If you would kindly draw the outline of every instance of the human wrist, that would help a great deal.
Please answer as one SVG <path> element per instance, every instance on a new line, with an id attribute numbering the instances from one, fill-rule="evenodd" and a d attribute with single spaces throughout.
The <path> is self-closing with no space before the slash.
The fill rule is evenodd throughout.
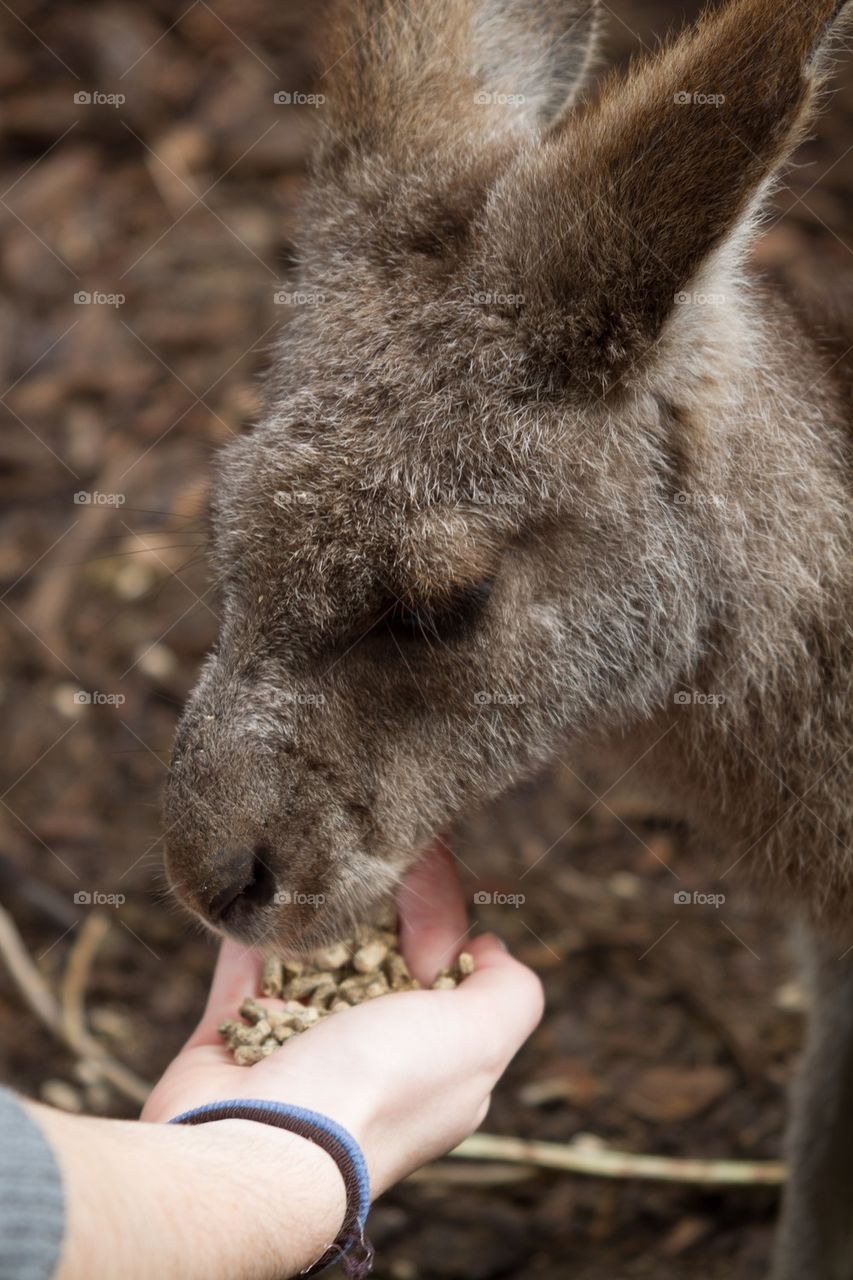
<path id="1" fill-rule="evenodd" d="M 58 1157 L 66 1192 L 66 1235 L 56 1280 L 93 1280 L 120 1274 L 128 1280 L 149 1280 L 151 1275 L 196 1280 L 268 1280 L 299 1272 L 311 1264 L 336 1237 L 344 1217 L 345 1198 L 342 1178 L 330 1156 L 300 1137 L 250 1121 L 225 1120 L 190 1130 L 163 1125 L 70 1117 L 36 1107 L 36 1117 Z"/>
<path id="2" fill-rule="evenodd" d="M 344 1183 L 346 1202 L 345 1217 L 338 1234 L 304 1274 L 319 1274 L 335 1262 L 345 1258 L 344 1267 L 347 1275 L 364 1280 L 372 1270 L 373 1250 L 365 1235 L 366 1222 L 371 1202 L 371 1181 L 363 1151 L 350 1132 L 331 1117 L 313 1109 L 263 1097 L 228 1099 L 206 1103 L 179 1114 L 170 1123 L 195 1126 L 233 1119 L 240 1119 L 271 1126 L 299 1136 L 327 1153 L 334 1162 Z"/>
<path id="3" fill-rule="evenodd" d="M 297 1134 L 250 1119 L 225 1119 L 198 1126 L 191 1135 L 202 1143 L 201 1155 L 223 1170 L 234 1171 L 241 1167 L 241 1177 L 234 1191 L 248 1184 L 254 1206 L 252 1232 L 267 1240 L 280 1274 L 282 1241 L 296 1219 L 305 1236 L 298 1260 L 301 1269 L 307 1267 L 337 1235 L 344 1218 L 346 1199 L 341 1172 L 332 1157 L 316 1145 Z"/>
<path id="4" fill-rule="evenodd" d="M 333 1159 L 318 1146 L 296 1134 L 254 1120 L 228 1119 L 198 1126 L 191 1135 L 203 1141 L 202 1158 L 220 1167 L 239 1226 L 239 1256 L 245 1259 L 244 1250 L 257 1248 L 269 1261 L 269 1275 L 278 1280 L 286 1263 L 286 1273 L 298 1274 L 312 1264 L 337 1237 L 345 1217 L 346 1197 L 342 1173 Z M 223 1268 L 223 1276 L 228 1278 L 255 1275 L 232 1265 L 233 1269 Z M 266 1277 L 263 1269 L 256 1274 Z"/>

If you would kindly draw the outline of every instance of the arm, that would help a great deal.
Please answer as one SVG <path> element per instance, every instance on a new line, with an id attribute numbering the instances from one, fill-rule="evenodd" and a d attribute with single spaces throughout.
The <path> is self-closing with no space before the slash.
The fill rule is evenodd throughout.
<path id="1" fill-rule="evenodd" d="M 256 1280 L 297 1274 L 311 1263 L 335 1237 L 344 1213 L 343 1183 L 334 1162 L 318 1148 L 290 1133 L 247 1121 L 227 1121 L 191 1129 L 71 1116 L 40 1106 L 31 1110 L 57 1155 L 65 1188 L 66 1231 L 62 1256 L 55 1280 L 98 1280 L 120 1275 L 126 1280 L 235 1280 Z"/>

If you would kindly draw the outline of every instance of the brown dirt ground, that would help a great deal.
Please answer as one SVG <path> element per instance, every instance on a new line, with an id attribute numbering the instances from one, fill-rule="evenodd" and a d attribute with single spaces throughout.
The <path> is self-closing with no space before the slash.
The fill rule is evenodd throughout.
<path id="1" fill-rule="evenodd" d="M 304 0 L 76 4 L 18 0 L 2 10 L 2 202 L 0 206 L 0 379 L 6 423 L 0 442 L 0 695 L 6 739 L 0 767 L 0 892 L 44 974 L 57 990 L 88 907 L 76 894 L 121 894 L 86 993 L 90 1024 L 115 1055 L 152 1080 L 177 1049 L 201 1007 L 213 948 L 164 896 L 158 797 L 175 718 L 218 622 L 201 548 L 208 457 L 252 418 L 271 334 L 287 309 L 274 304 L 274 287 L 286 277 L 311 109 L 274 107 L 272 90 L 310 88 L 312 43 L 323 9 Z M 469 824 L 458 843 L 476 890 L 526 895 L 523 909 L 489 906 L 480 912 L 542 975 L 550 998 L 547 1017 L 498 1090 L 487 1130 L 561 1142 L 589 1132 L 630 1151 L 765 1159 L 779 1155 L 786 1084 L 801 1033 L 801 1004 L 781 921 L 685 849 L 683 835 L 625 781 L 595 796 L 560 761 L 550 775 Z M 445 1164 L 384 1198 L 372 1214 L 380 1280 L 683 1277 L 745 1279 L 761 1273 L 777 1199 L 768 1189 L 722 1192 Z M 760 258 L 819 284 L 849 271 L 853 79 L 847 59 L 826 115 L 783 186 Z M 73 1060 L 41 1029 L 0 970 L 0 1078 L 36 1097 L 66 1081 L 83 1108 L 113 1115 L 134 1114 L 116 1093 L 81 1083 Z M 619 60 L 698 6 L 621 0 L 611 8 L 609 52 Z M 676 907 L 673 885 L 727 895 L 722 908 Z M 80 490 L 126 494 L 122 508 L 74 505 Z M 122 107 L 74 102 L 74 94 L 95 90 L 126 95 Z M 122 306 L 74 304 L 77 291 L 125 295 Z M 79 689 L 123 697 L 121 705 L 74 702 Z"/>

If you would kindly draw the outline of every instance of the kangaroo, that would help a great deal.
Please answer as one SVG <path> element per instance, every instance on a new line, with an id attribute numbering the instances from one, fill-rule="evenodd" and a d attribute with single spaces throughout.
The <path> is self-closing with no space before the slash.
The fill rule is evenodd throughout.
<path id="1" fill-rule="evenodd" d="M 601 742 L 669 797 L 739 874 L 772 887 L 809 935 L 815 1011 L 794 1105 L 788 1182 L 774 1280 L 852 1280 L 853 1258 L 853 892 L 850 471 L 853 326 L 760 278 L 748 257 L 773 180 L 810 125 L 850 10 L 837 0 L 731 0 L 587 99 L 579 96 L 596 49 L 600 8 L 587 0 L 348 0 L 330 23 L 319 131 L 301 241 L 300 290 L 309 302 L 281 341 L 261 423 L 222 453 L 213 490 L 213 566 L 223 585 L 224 627 L 179 723 L 165 805 L 169 875 L 178 897 L 212 927 L 251 942 L 310 947 L 367 915 L 456 816 L 522 780 L 562 751 Z"/>

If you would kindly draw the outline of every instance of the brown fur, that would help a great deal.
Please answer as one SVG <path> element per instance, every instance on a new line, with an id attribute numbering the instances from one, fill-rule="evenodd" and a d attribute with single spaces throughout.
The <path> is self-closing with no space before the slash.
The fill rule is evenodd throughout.
<path id="1" fill-rule="evenodd" d="M 743 264 L 759 210 L 776 172 L 806 130 L 828 68 L 828 36 L 843 7 L 833 1 L 730 0 L 665 49 L 607 81 L 596 102 L 574 102 L 596 27 L 596 6 L 573 2 L 355 0 L 343 7 L 330 41 L 321 137 L 306 214 L 301 289 L 317 296 L 283 338 L 263 423 L 224 453 L 215 489 L 215 566 L 224 579 L 225 628 L 179 726 L 167 803 L 170 876 L 185 903 L 246 939 L 310 944 L 364 913 L 462 810 L 501 791 L 566 747 L 604 738 L 627 765 L 637 760 L 692 821 L 719 841 L 732 874 L 763 875 L 819 919 L 849 928 L 853 903 L 853 832 L 848 775 L 852 741 L 849 369 L 841 330 L 805 314 Z M 326 896 L 325 907 L 274 900 L 274 890 Z"/>

